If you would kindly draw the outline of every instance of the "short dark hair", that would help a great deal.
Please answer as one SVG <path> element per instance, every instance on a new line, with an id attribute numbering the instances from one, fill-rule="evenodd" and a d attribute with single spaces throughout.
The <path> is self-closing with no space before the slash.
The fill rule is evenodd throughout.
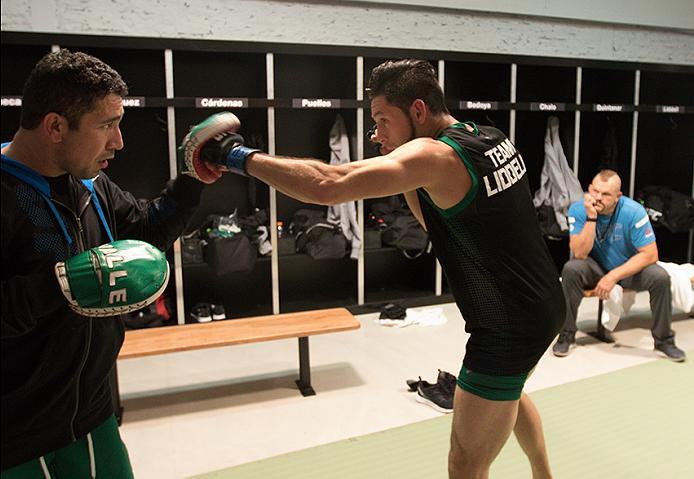
<path id="1" fill-rule="evenodd" d="M 80 118 L 94 107 L 95 102 L 110 94 L 115 94 L 122 97 L 128 96 L 128 89 L 118 72 L 100 60 L 88 54 L 61 49 L 47 54 L 36 64 L 24 85 L 20 123 L 22 128 L 31 129 L 38 127 L 45 115 L 52 112 L 60 114 L 67 119 L 69 128 L 78 129 Z"/>
<path id="2" fill-rule="evenodd" d="M 388 102 L 398 107 L 407 114 L 410 106 L 417 99 L 423 100 L 434 114 L 448 113 L 445 103 L 443 93 L 438 81 L 436 72 L 431 64 L 424 60 L 405 59 L 401 60 L 389 60 L 379 65 L 372 70 L 368 85 L 369 98 L 383 95 Z"/>

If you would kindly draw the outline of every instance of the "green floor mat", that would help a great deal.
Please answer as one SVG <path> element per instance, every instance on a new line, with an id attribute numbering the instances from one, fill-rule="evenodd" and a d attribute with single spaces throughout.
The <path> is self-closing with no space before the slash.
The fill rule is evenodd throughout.
<path id="1" fill-rule="evenodd" d="M 683 365 L 662 360 L 539 391 L 530 395 L 541 412 L 554 476 L 559 479 L 627 479 L 694 478 L 694 363 L 690 360 Z M 386 478 L 411 479 L 447 479 L 447 458 L 451 419 L 449 415 L 397 428 L 316 447 L 197 476 L 198 479 L 382 479 Z M 491 468 L 492 479 L 531 478 L 529 464 L 512 436 Z"/>

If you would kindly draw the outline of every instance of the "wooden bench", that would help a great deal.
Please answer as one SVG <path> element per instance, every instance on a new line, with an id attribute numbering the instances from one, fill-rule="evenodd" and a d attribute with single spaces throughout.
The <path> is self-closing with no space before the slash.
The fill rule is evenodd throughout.
<path id="1" fill-rule="evenodd" d="M 604 307 L 604 303 L 602 299 L 599 299 L 598 306 L 597 321 L 597 325 L 595 333 L 587 333 L 600 341 L 607 343 L 613 343 L 616 341 L 611 336 L 611 334 L 606 334 L 606 329 L 602 323 L 602 320 L 601 320 Z M 593 297 L 598 297 L 594 288 L 589 290 L 584 290 L 583 295 L 584 298 Z M 633 291 L 625 288 L 624 293 Z"/>
<path id="2" fill-rule="evenodd" d="M 299 379 L 295 381 L 303 397 L 316 394 L 311 385 L 308 336 L 360 329 L 360 323 L 345 307 L 319 310 L 253 317 L 196 324 L 192 324 L 125 331 L 125 340 L 118 357 L 120 360 L 178 352 L 292 338 L 298 338 L 299 352 Z M 118 389 L 117 373 L 114 368 L 113 386 L 114 390 L 114 400 L 119 418 L 122 411 Z"/>

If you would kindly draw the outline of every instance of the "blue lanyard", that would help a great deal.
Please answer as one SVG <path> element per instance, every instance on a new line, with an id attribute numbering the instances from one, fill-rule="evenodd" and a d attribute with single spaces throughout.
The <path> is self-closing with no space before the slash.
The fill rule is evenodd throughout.
<path id="1" fill-rule="evenodd" d="M 62 232 L 69 246 L 72 246 L 73 240 L 68 231 L 63 219 L 52 200 L 50 186 L 47 180 L 34 170 L 2 154 L 1 171 L 12 175 L 35 189 L 46 202 L 57 221 Z M 114 241 L 111 231 L 107 222 L 94 188 L 93 179 L 83 180 L 81 181 L 90 192 L 94 206 L 105 229 L 110 241 Z"/>
<path id="2" fill-rule="evenodd" d="M 87 188 L 90 192 L 93 200 L 93 204 L 96 210 L 108 236 L 110 242 L 115 241 L 113 237 L 101 206 L 97 195 L 95 191 L 94 184 L 94 179 L 83 179 L 82 182 Z"/>

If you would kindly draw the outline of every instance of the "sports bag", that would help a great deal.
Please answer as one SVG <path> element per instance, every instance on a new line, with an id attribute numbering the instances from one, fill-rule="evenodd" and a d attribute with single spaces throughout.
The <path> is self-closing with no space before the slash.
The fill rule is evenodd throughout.
<path id="1" fill-rule="evenodd" d="M 296 253 L 304 253 L 315 259 L 337 259 L 342 258 L 346 255 L 347 249 L 347 241 L 339 225 L 328 223 L 325 214 L 319 210 L 303 209 L 298 209 L 294 215 L 290 230 L 294 232 L 296 236 Z"/>

